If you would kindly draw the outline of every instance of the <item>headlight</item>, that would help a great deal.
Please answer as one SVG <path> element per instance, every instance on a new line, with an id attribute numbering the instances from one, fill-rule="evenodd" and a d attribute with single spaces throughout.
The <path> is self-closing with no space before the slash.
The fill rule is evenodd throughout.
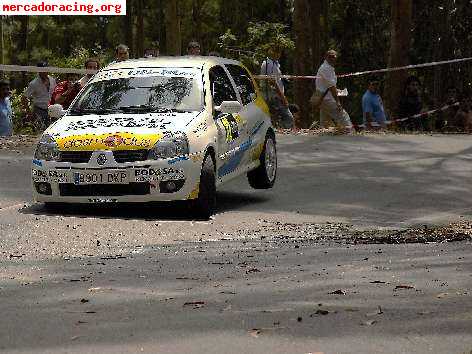
<path id="1" fill-rule="evenodd" d="M 172 133 L 164 137 L 158 141 L 150 151 L 148 158 L 154 160 L 161 159 L 165 159 L 174 157 L 188 155 L 189 153 L 189 146 L 187 136 L 182 132 L 178 132 L 176 133 Z"/>
<path id="2" fill-rule="evenodd" d="M 34 158 L 39 160 L 54 161 L 59 161 L 60 154 L 57 143 L 55 141 L 50 135 L 46 134 L 41 137 L 41 138 L 36 148 Z"/>

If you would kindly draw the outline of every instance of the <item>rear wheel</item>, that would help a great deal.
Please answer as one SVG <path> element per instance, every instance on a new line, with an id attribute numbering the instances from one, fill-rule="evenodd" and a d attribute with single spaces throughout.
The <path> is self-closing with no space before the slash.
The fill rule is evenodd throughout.
<path id="1" fill-rule="evenodd" d="M 274 184 L 276 179 L 277 169 L 277 157 L 275 139 L 272 134 L 268 133 L 264 143 L 264 147 L 260 156 L 260 166 L 254 170 L 250 171 L 247 175 L 249 184 L 255 189 L 267 189 L 272 188 Z"/>
<path id="2" fill-rule="evenodd" d="M 207 155 L 203 163 L 201 172 L 198 198 L 193 202 L 193 207 L 196 217 L 207 220 L 213 215 L 216 205 L 216 185 L 215 166 L 212 157 L 209 155 Z"/>

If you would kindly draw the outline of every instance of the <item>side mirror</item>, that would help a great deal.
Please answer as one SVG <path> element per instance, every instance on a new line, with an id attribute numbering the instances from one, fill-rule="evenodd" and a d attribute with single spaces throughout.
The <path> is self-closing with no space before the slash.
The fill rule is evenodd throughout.
<path id="1" fill-rule="evenodd" d="M 225 114 L 232 114 L 239 113 L 243 108 L 242 104 L 240 102 L 236 101 L 223 101 L 220 106 L 215 106 L 215 110 Z"/>
<path id="2" fill-rule="evenodd" d="M 48 107 L 48 116 L 54 119 L 58 119 L 65 115 L 66 111 L 63 109 L 62 105 L 58 104 L 55 104 Z"/>

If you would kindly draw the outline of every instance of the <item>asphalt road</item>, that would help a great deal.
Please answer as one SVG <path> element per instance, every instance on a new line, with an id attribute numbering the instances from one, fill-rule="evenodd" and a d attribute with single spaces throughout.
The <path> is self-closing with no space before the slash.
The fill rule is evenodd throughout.
<path id="1" fill-rule="evenodd" d="M 37 353 L 119 352 L 276 353 L 469 353 L 472 349 L 472 264 L 470 260 L 471 242 L 391 245 L 349 245 L 350 230 L 396 228 L 470 220 L 472 213 L 470 188 L 472 141 L 467 135 L 439 136 L 368 135 L 364 136 L 278 136 L 279 172 L 276 187 L 270 191 L 252 191 L 243 177 L 219 190 L 217 215 L 208 222 L 189 220 L 184 205 L 174 204 L 104 208 L 72 207 L 53 213 L 31 203 L 29 175 L 31 148 L 19 152 L 0 150 L 0 312 L 0 352 Z"/>

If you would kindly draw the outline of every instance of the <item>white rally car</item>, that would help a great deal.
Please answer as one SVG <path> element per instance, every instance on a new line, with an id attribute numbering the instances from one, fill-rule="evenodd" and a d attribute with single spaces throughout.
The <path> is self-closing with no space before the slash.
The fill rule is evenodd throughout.
<path id="1" fill-rule="evenodd" d="M 208 218 L 214 210 L 218 186 L 242 174 L 247 174 L 250 185 L 258 189 L 272 188 L 276 178 L 277 164 L 275 136 L 267 107 L 250 73 L 237 61 L 212 57 L 193 57 L 163 58 L 133 60 L 112 64 L 98 72 L 83 89 L 67 111 L 55 114 L 62 116 L 44 132 L 37 146 L 32 164 L 33 199 L 48 205 L 59 203 L 100 203 L 192 200 L 195 213 Z"/>

